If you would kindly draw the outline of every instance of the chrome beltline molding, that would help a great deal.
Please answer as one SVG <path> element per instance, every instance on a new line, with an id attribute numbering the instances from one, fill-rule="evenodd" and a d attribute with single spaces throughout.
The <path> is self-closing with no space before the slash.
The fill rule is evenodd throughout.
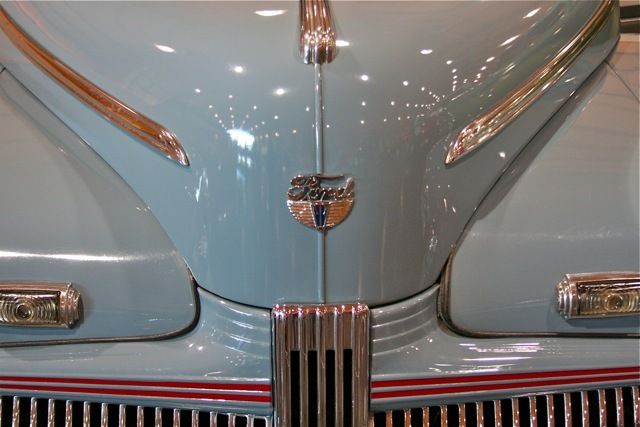
<path id="1" fill-rule="evenodd" d="M 187 155 L 178 139 L 172 132 L 103 90 L 82 76 L 55 56 L 27 34 L 7 13 L 0 5 L 0 28 L 14 44 L 30 61 L 51 78 L 107 119 L 128 133 L 139 139 L 181 165 L 188 166 L 189 162 Z"/>
<path id="2" fill-rule="evenodd" d="M 456 139 L 449 147 L 445 161 L 445 165 L 451 165 L 489 140 L 517 118 L 559 80 L 567 69 L 589 44 L 591 40 L 605 24 L 615 5 L 615 0 L 603 0 L 591 19 L 585 24 L 572 40 L 567 43 L 549 62 L 535 72 L 532 76 L 486 113 L 476 119 L 465 127 L 458 135 Z"/>

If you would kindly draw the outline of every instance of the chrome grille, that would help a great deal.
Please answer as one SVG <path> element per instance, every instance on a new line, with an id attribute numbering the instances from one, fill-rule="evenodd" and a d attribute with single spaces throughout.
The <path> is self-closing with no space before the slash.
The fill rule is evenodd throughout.
<path id="1" fill-rule="evenodd" d="M 603 426 L 640 426 L 640 398 L 638 386 L 602 389 L 565 393 L 541 394 L 500 400 L 469 402 L 452 405 L 440 405 L 373 413 L 369 419 L 369 427 L 398 427 L 455 426 L 463 427 L 480 426 L 521 427 L 568 426 L 574 427 Z"/>
<path id="2" fill-rule="evenodd" d="M 137 406 L 99 402 L 85 402 L 12 396 L 0 396 L 0 427 L 162 427 L 268 427 L 272 426 L 271 417 L 230 413 L 222 413 L 184 409 Z"/>
<path id="3" fill-rule="evenodd" d="M 276 305 L 272 312 L 274 335 L 275 409 L 276 425 L 280 427 L 302 427 L 313 426 L 362 427 L 366 425 L 368 417 L 369 379 L 369 312 L 367 307 L 361 304 L 343 305 Z"/>

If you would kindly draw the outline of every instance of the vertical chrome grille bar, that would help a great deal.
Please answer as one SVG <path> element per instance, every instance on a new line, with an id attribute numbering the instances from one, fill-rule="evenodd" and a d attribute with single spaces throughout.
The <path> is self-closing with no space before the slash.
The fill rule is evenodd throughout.
<path id="1" fill-rule="evenodd" d="M 108 407 L 107 403 L 102 403 L 101 405 L 100 422 L 100 426 L 103 427 L 108 427 Z"/>
<path id="2" fill-rule="evenodd" d="M 512 412 L 512 418 L 513 426 L 515 427 L 519 427 L 520 425 L 520 418 L 519 403 L 518 398 L 511 398 Z"/>
<path id="3" fill-rule="evenodd" d="M 254 417 L 253 415 L 249 415 L 248 417 L 247 415 L 247 427 L 254 427 Z M 192 427 L 198 427 L 197 423 L 196 425 Z M 318 424 L 321 425 L 325 425 L 323 424 Z"/>
<path id="4" fill-rule="evenodd" d="M 210 422 L 209 427 L 217 427 L 217 413 L 215 412 L 210 412 Z"/>
<path id="5" fill-rule="evenodd" d="M 530 423 L 530 427 L 537 427 L 538 423 L 537 414 L 537 401 L 536 396 L 530 396 L 529 399 L 529 407 Z"/>
<path id="6" fill-rule="evenodd" d="M 640 425 L 640 389 L 638 386 L 634 386 L 633 388 L 632 386 L 632 399 L 633 415 L 634 425 Z"/>
<path id="7" fill-rule="evenodd" d="M 67 400 L 65 403 L 65 427 L 72 427 L 73 416 L 72 407 L 72 402 Z"/>
<path id="8" fill-rule="evenodd" d="M 155 408 L 154 419 L 154 426 L 157 427 L 162 427 L 162 412 L 161 408 L 157 407 Z"/>
<path id="9" fill-rule="evenodd" d="M 336 407 L 335 411 L 336 419 L 335 427 L 344 427 L 343 418 L 344 410 L 343 406 L 344 400 L 343 388 L 344 380 L 344 352 L 336 349 L 335 354 L 336 359 L 335 364 L 336 368 L 335 385 L 335 393 Z M 334 335 L 334 347 L 337 348 L 343 336 L 343 322 L 339 321 L 339 316 L 336 310 L 331 311 L 332 328 Z"/>
<path id="10" fill-rule="evenodd" d="M 307 426 L 309 417 L 308 410 L 308 384 L 307 380 L 309 375 L 308 368 L 308 350 L 310 346 L 309 340 L 313 334 L 311 330 L 311 325 L 312 317 L 303 312 L 298 333 L 298 341 L 300 344 L 299 352 L 300 356 L 299 372 L 300 396 L 300 411 L 299 415 L 300 419 L 300 426 Z"/>
<path id="11" fill-rule="evenodd" d="M 55 421 L 55 405 L 56 403 L 54 399 L 50 399 L 48 400 L 47 409 L 47 427 L 54 427 Z"/>
<path id="12" fill-rule="evenodd" d="M 30 410 L 29 427 L 36 427 L 37 425 L 37 402 L 36 398 L 31 398 L 30 403 Z"/>
<path id="13" fill-rule="evenodd" d="M 180 411 L 179 409 L 175 409 L 173 410 L 173 414 L 172 423 L 173 427 L 180 427 Z"/>
<path id="14" fill-rule="evenodd" d="M 589 427 L 589 403 L 588 394 L 586 391 L 582 391 L 581 394 L 581 399 L 582 421 L 582 426 L 585 427 Z"/>
<path id="15" fill-rule="evenodd" d="M 393 426 L 392 411 L 386 411 L 385 414 L 385 426 Z"/>
<path id="16" fill-rule="evenodd" d="M 229 414 L 228 417 L 228 427 L 235 427 L 236 423 L 236 418 L 235 414 Z"/>
<path id="17" fill-rule="evenodd" d="M 502 427 L 502 414 L 501 401 L 499 400 L 495 400 L 494 403 L 494 416 L 496 427 Z"/>
<path id="18" fill-rule="evenodd" d="M 90 427 L 90 403 L 85 401 L 84 403 L 83 401 L 83 427 Z"/>
<path id="19" fill-rule="evenodd" d="M 563 393 L 564 409 L 565 426 L 571 426 L 572 424 L 571 403 L 571 398 L 570 393 Z"/>
<path id="20" fill-rule="evenodd" d="M 3 397 L 4 396 L 0 395 L 0 426 L 4 425 L 3 424 L 3 409 L 2 411 L 3 403 Z"/>
<path id="21" fill-rule="evenodd" d="M 143 407 L 139 406 L 137 406 L 136 411 L 136 427 L 144 427 L 144 414 Z"/>
<path id="22" fill-rule="evenodd" d="M 605 391 L 601 389 L 602 390 L 598 390 L 599 421 L 599 425 L 602 427 L 606 427 L 606 400 Z"/>
<path id="23" fill-rule="evenodd" d="M 459 427 L 466 427 L 466 407 L 464 403 L 462 404 L 458 404 L 458 409 Z"/>
<path id="24" fill-rule="evenodd" d="M 554 427 L 555 425 L 554 412 L 554 406 L 553 395 L 549 394 L 547 395 L 546 396 L 546 401 L 547 423 L 547 427 Z"/>
<path id="25" fill-rule="evenodd" d="M 124 404 L 120 404 L 118 408 L 118 427 L 126 427 L 126 407 Z"/>
<path id="26" fill-rule="evenodd" d="M 13 399 L 12 421 L 12 427 L 19 427 L 20 407 L 20 402 L 19 397 L 15 396 Z"/>
<path id="27" fill-rule="evenodd" d="M 191 426 L 194 427 L 199 427 L 199 412 L 195 410 L 192 410 L 191 413 Z"/>
<path id="28" fill-rule="evenodd" d="M 331 348 L 332 340 L 332 331 L 329 327 L 329 323 L 331 319 L 330 312 L 326 315 L 317 317 L 315 335 L 319 337 L 316 372 L 318 404 L 317 409 L 317 425 L 322 426 L 326 425 L 326 414 L 327 410 L 326 405 L 326 377 L 327 367 L 326 352 L 328 347 Z"/>
<path id="29" fill-rule="evenodd" d="M 616 407 L 616 421 L 618 426 L 623 426 L 624 422 L 624 414 L 623 395 L 622 388 L 618 387 L 615 389 Z"/>
<path id="30" fill-rule="evenodd" d="M 448 410 L 446 405 L 440 405 L 440 412 L 441 424 L 440 422 L 441 427 L 447 427 L 448 425 Z"/>
<path id="31" fill-rule="evenodd" d="M 476 408 L 476 423 L 478 427 L 484 427 L 484 418 L 483 403 L 481 402 L 477 402 L 475 406 Z"/>
<path id="32" fill-rule="evenodd" d="M 429 412 L 429 408 L 427 407 L 423 408 L 422 409 L 422 417 L 423 421 L 422 423 L 422 427 L 430 427 Z"/>

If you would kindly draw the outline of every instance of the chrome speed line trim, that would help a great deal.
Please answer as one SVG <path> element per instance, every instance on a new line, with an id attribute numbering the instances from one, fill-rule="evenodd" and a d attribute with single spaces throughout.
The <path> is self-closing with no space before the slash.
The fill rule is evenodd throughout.
<path id="1" fill-rule="evenodd" d="M 453 425 L 493 426 L 500 427 L 504 425 L 517 426 L 552 426 L 557 425 L 572 426 L 607 425 L 607 414 L 615 414 L 615 422 L 610 424 L 619 426 L 628 425 L 638 425 L 638 385 L 612 388 L 581 390 L 569 392 L 559 392 L 551 391 L 496 400 L 455 402 L 433 406 L 404 408 L 373 412 L 369 418 L 368 427 L 401 427 L 420 426 L 425 427 Z M 597 414 L 597 419 L 589 420 L 589 407 L 596 410 L 591 414 Z M 605 395 L 612 396 L 616 398 L 607 399 Z"/>
<path id="2" fill-rule="evenodd" d="M 278 427 L 318 425 L 353 426 L 365 426 L 368 419 L 369 387 L 369 310 L 364 304 L 318 305 L 287 305 L 275 305 L 272 311 L 273 327 L 273 360 L 275 377 L 274 386 L 274 419 Z"/>
<path id="3" fill-rule="evenodd" d="M 29 420 L 28 427 L 72 427 L 73 425 L 109 427 L 142 427 L 151 425 L 158 427 L 170 425 L 174 427 L 215 427 L 219 425 L 232 426 L 240 424 L 247 427 L 272 427 L 272 417 L 263 415 L 213 412 L 169 407 L 147 407 L 115 403 L 83 401 L 59 400 L 37 397 L 7 396 L 0 395 L 0 425 L 10 425 L 14 427 L 25 425 L 22 420 Z M 11 409 L 11 423 L 5 422 L 2 411 L 3 407 Z"/>
<path id="4" fill-rule="evenodd" d="M 449 147 L 445 161 L 445 165 L 451 165 L 492 138 L 513 121 L 517 118 L 556 83 L 568 68 L 584 50 L 607 21 L 616 4 L 615 0 L 603 0 L 594 14 L 573 38 L 565 45 L 559 51 L 552 59 L 539 69 L 522 84 L 500 101 L 486 113 L 477 118 L 463 129 Z"/>
<path id="5" fill-rule="evenodd" d="M 16 47 L 37 67 L 67 90 L 107 119 L 128 133 L 160 152 L 166 157 L 184 166 L 189 166 L 189 161 L 187 155 L 177 137 L 167 129 L 92 83 L 63 62 L 27 34 L 9 15 L 0 5 L 0 27 Z"/>
<path id="6" fill-rule="evenodd" d="M 604 317 L 636 315 L 640 314 L 640 272 L 602 272 L 592 273 L 567 274 L 556 287 L 557 297 L 557 310 L 565 319 L 586 318 L 599 318 Z"/>
<path id="7" fill-rule="evenodd" d="M 618 338 L 636 338 L 640 337 L 640 333 L 602 333 L 582 332 L 570 333 L 564 332 L 560 333 L 556 332 L 508 332 L 486 331 L 471 331 L 460 327 L 454 323 L 450 315 L 450 287 L 452 263 L 456 253 L 456 249 L 454 248 L 446 265 L 442 277 L 442 283 L 440 284 L 438 298 L 438 317 L 443 327 L 457 334 L 470 337 L 569 337 Z"/>
<path id="8" fill-rule="evenodd" d="M 81 318 L 81 299 L 80 292 L 70 283 L 26 282 L 0 282 L 0 325 L 27 327 L 58 327 L 71 328 Z"/>
<path id="9" fill-rule="evenodd" d="M 336 42 L 336 36 L 332 21 L 328 0 L 300 0 L 300 38 L 299 42 L 300 54 L 305 64 L 311 64 L 318 65 L 331 62 L 335 57 L 337 53 Z"/>

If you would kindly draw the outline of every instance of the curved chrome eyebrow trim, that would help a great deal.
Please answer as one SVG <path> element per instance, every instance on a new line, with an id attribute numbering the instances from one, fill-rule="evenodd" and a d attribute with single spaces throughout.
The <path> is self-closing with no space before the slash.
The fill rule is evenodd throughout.
<path id="1" fill-rule="evenodd" d="M 86 104 L 98 112 L 105 118 L 132 135 L 181 165 L 188 166 L 189 162 L 187 155 L 178 139 L 172 132 L 98 87 L 61 61 L 27 34 L 6 12 L 0 5 L 0 27 L 16 47 L 35 65 L 46 74 Z"/>
<path id="2" fill-rule="evenodd" d="M 593 38 L 606 23 L 615 5 L 615 0 L 604 0 L 590 19 L 572 39 L 546 64 L 535 72 L 530 78 L 508 95 L 490 110 L 466 126 L 459 134 L 454 142 L 450 146 L 445 161 L 446 166 L 452 164 L 492 138 L 521 114 L 546 92 L 551 86 L 557 82 L 567 69 L 585 49 Z"/>

